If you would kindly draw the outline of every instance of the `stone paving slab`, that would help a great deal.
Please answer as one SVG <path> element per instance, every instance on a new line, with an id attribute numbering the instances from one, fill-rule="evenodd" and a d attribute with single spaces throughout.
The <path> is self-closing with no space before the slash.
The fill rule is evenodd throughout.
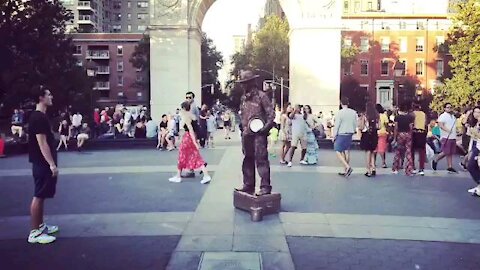
<path id="1" fill-rule="evenodd" d="M 204 252 L 200 263 L 199 270 L 261 270 L 261 257 L 259 253 L 249 252 Z"/>
<path id="2" fill-rule="evenodd" d="M 45 221 L 49 224 L 54 224 L 60 226 L 60 231 L 57 235 L 61 238 L 107 236 L 144 236 L 149 235 L 153 236 L 170 235 L 181 235 L 184 231 L 188 222 L 193 214 L 186 212 L 168 212 L 164 213 L 136 213 L 114 214 L 91 214 L 69 215 L 60 215 L 46 216 Z M 4 217 L 0 219 L 0 240 L 5 239 L 24 239 L 30 230 L 30 216 L 16 216 L 14 217 Z"/>
<path id="3" fill-rule="evenodd" d="M 359 239 L 349 239 L 306 237 L 286 237 L 293 260 L 296 269 L 307 270 L 353 269 L 358 270 L 409 270 L 476 270 L 480 261 L 480 245 L 436 242 Z"/>
<path id="4" fill-rule="evenodd" d="M 233 244 L 233 235 L 183 235 L 180 241 L 177 246 L 175 251 L 231 251 Z"/>

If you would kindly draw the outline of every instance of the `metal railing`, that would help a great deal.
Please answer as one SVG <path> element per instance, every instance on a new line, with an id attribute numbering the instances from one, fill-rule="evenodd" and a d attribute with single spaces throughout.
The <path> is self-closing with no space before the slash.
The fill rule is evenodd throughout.
<path id="1" fill-rule="evenodd" d="M 97 74 L 109 74 L 110 72 L 110 67 L 108 66 L 98 66 L 97 69 Z"/>
<path id="2" fill-rule="evenodd" d="M 88 50 L 87 52 L 87 56 L 86 58 L 106 59 L 109 59 L 109 51 L 107 50 Z"/>
<path id="3" fill-rule="evenodd" d="M 94 89 L 99 90 L 109 90 L 110 88 L 110 82 L 96 82 L 94 88 Z"/>

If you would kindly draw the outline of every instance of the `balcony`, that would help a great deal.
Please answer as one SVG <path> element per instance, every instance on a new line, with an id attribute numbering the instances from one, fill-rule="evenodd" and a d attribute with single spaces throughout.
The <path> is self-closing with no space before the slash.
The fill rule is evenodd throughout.
<path id="1" fill-rule="evenodd" d="M 96 74 L 110 74 L 110 67 L 108 66 L 99 66 L 98 65 Z"/>
<path id="2" fill-rule="evenodd" d="M 78 22 L 79 25 L 84 24 L 88 24 L 94 26 L 95 26 L 95 22 L 93 21 L 93 17 L 89 15 L 79 15 Z"/>
<path id="3" fill-rule="evenodd" d="M 110 90 L 110 82 L 96 82 L 93 89 L 96 90 Z"/>
<path id="4" fill-rule="evenodd" d="M 109 59 L 109 51 L 107 50 L 88 50 L 87 52 L 86 59 Z"/>
<path id="5" fill-rule="evenodd" d="M 78 10 L 93 11 L 95 10 L 93 8 L 90 1 L 79 1 L 77 7 Z"/>

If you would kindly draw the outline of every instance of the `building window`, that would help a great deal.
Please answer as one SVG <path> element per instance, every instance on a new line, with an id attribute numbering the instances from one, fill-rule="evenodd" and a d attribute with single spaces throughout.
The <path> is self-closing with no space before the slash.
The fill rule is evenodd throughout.
<path id="1" fill-rule="evenodd" d="M 417 30 L 423 30 L 425 29 L 425 25 L 423 21 L 417 21 L 416 26 Z"/>
<path id="2" fill-rule="evenodd" d="M 360 12 L 361 8 L 359 0 L 358 2 L 357 0 L 354 4 L 354 11 L 355 13 Z"/>
<path id="3" fill-rule="evenodd" d="M 121 1 L 115 1 L 113 4 L 114 9 L 121 9 L 121 3 L 122 5 Z"/>
<path id="4" fill-rule="evenodd" d="M 146 26 L 144 25 L 138 25 L 137 28 L 138 31 L 145 31 L 146 30 Z"/>
<path id="5" fill-rule="evenodd" d="M 384 30 L 390 30 L 390 27 L 388 23 L 389 22 L 383 21 L 381 23 L 381 29 Z"/>
<path id="6" fill-rule="evenodd" d="M 344 71 L 344 75 L 353 75 L 352 66 L 352 65 L 353 64 L 349 63 L 345 65 L 343 69 Z"/>
<path id="7" fill-rule="evenodd" d="M 82 53 L 82 46 L 80 45 L 75 45 L 74 54 L 77 55 L 81 55 Z"/>
<path id="8" fill-rule="evenodd" d="M 416 38 L 416 52 L 423 52 L 424 50 L 424 40 L 425 42 L 424 38 Z"/>
<path id="9" fill-rule="evenodd" d="M 363 37 L 361 38 L 360 51 L 363 52 L 368 52 L 369 48 L 369 39 L 367 37 Z"/>
<path id="10" fill-rule="evenodd" d="M 127 31 L 130 32 L 132 31 L 132 26 L 131 25 L 127 25 Z"/>
<path id="11" fill-rule="evenodd" d="M 117 55 L 123 55 L 123 46 L 121 45 L 117 45 Z"/>
<path id="12" fill-rule="evenodd" d="M 127 15 L 127 19 L 130 20 L 131 20 L 131 13 L 128 13 Z"/>
<path id="13" fill-rule="evenodd" d="M 76 61 L 76 66 L 82 67 L 83 65 L 82 59 L 81 61 L 80 59 Z"/>
<path id="14" fill-rule="evenodd" d="M 123 61 L 118 61 L 117 64 L 117 71 L 122 72 L 123 72 L 124 68 L 124 66 Z"/>
<path id="15" fill-rule="evenodd" d="M 417 59 L 416 62 L 416 75 L 419 76 L 423 76 L 424 70 L 423 72 L 424 66 L 424 60 L 422 59 Z"/>
<path id="16" fill-rule="evenodd" d="M 127 7 L 130 8 L 131 8 L 131 1 L 128 1 L 127 3 Z"/>
<path id="17" fill-rule="evenodd" d="M 121 32 L 121 25 L 113 25 L 113 27 L 112 28 L 114 33 L 118 33 Z"/>
<path id="18" fill-rule="evenodd" d="M 438 47 L 444 43 L 445 41 L 445 37 L 443 36 L 436 36 L 436 47 Z"/>
<path id="19" fill-rule="evenodd" d="M 436 60 L 436 67 L 437 77 L 442 77 L 444 74 L 444 61 L 443 59 L 440 59 Z"/>
<path id="20" fill-rule="evenodd" d="M 146 13 L 138 13 L 137 15 L 137 19 L 142 20 L 144 20 L 148 18 L 148 14 Z"/>
<path id="21" fill-rule="evenodd" d="M 401 53 L 405 53 L 408 52 L 408 41 L 406 37 L 400 37 L 399 40 L 399 49 Z"/>
<path id="22" fill-rule="evenodd" d="M 404 21 L 400 21 L 399 24 L 399 29 L 402 30 L 406 30 L 407 23 Z"/>
<path id="23" fill-rule="evenodd" d="M 142 82 L 143 80 L 143 76 L 139 74 L 137 74 L 136 79 L 137 82 Z"/>
<path id="24" fill-rule="evenodd" d="M 363 30 L 367 30 L 369 23 L 369 21 L 367 20 L 363 20 L 365 21 L 361 21 L 361 29 Z"/>
<path id="25" fill-rule="evenodd" d="M 348 12 L 349 6 L 349 2 L 348 1 L 344 1 L 344 12 Z"/>
<path id="26" fill-rule="evenodd" d="M 123 75 L 118 75 L 117 87 L 118 86 L 123 86 L 124 84 L 124 80 Z"/>
<path id="27" fill-rule="evenodd" d="M 381 40 L 381 49 L 382 53 L 388 53 L 390 50 L 390 38 L 386 37 L 382 37 Z"/>
<path id="28" fill-rule="evenodd" d="M 347 37 L 343 39 L 344 43 L 344 45 L 343 43 L 344 48 L 350 48 L 352 45 L 352 39 L 349 37 Z"/>
<path id="29" fill-rule="evenodd" d="M 402 76 L 406 76 L 407 72 L 407 64 L 406 60 L 402 59 L 403 60 L 399 60 L 402 64 L 403 62 L 404 68 L 402 72 Z"/>
<path id="30" fill-rule="evenodd" d="M 137 7 L 140 8 L 148 8 L 148 1 L 141 1 L 137 2 Z"/>
<path id="31" fill-rule="evenodd" d="M 117 21 L 121 21 L 121 16 L 122 18 L 121 14 L 122 15 L 121 13 L 117 13 L 116 15 L 115 13 L 115 20 Z"/>
<path id="32" fill-rule="evenodd" d="M 360 60 L 361 69 L 359 74 L 364 76 L 368 75 L 368 60 Z"/>
<path id="33" fill-rule="evenodd" d="M 388 60 L 382 60 L 381 63 L 381 75 L 384 76 L 388 76 L 389 74 L 389 64 Z"/>
<path id="34" fill-rule="evenodd" d="M 369 11 L 373 11 L 373 5 L 372 1 L 369 1 L 367 4 L 367 10 Z"/>

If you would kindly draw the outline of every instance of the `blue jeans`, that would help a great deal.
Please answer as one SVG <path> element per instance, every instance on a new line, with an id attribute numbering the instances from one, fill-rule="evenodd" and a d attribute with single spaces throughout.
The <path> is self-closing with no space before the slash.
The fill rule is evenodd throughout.
<path id="1" fill-rule="evenodd" d="M 475 141 L 473 141 L 472 151 L 470 157 L 468 161 L 467 168 L 474 181 L 478 184 L 480 184 L 480 169 L 478 165 L 477 158 L 480 152 L 476 145 L 478 143 Z"/>

